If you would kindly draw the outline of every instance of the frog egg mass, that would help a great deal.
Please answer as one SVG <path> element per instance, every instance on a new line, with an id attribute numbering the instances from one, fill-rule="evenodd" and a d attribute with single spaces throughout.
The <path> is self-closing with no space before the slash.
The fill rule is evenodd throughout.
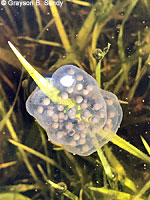
<path id="1" fill-rule="evenodd" d="M 74 154 L 83 156 L 87 156 L 91 154 L 96 151 L 96 144 L 101 147 L 113 138 L 117 131 L 122 119 L 122 111 L 121 107 L 117 98 L 113 93 L 100 89 L 95 79 L 84 71 L 77 67 L 72 65 L 65 65 L 56 70 L 49 81 L 53 84 L 53 86 L 59 90 L 59 96 L 64 100 L 70 99 L 74 102 L 73 107 L 69 107 L 65 105 L 54 102 L 50 99 L 37 87 L 35 89 L 28 98 L 26 102 L 26 107 L 29 114 L 33 116 L 38 122 L 46 131 L 48 136 L 48 139 L 57 144 L 62 144 L 65 149 Z"/>

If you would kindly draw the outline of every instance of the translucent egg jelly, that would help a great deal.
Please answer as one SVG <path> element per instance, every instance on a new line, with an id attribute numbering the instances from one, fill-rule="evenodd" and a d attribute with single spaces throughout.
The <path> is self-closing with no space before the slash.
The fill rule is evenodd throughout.
<path id="1" fill-rule="evenodd" d="M 28 98 L 26 102 L 26 107 L 29 114 L 33 116 L 38 122 L 46 131 L 48 135 L 49 140 L 57 144 L 62 144 L 65 149 L 74 154 L 83 156 L 87 156 L 91 154 L 96 151 L 96 143 L 101 147 L 113 138 L 119 127 L 122 119 L 122 111 L 121 107 L 117 98 L 113 93 L 100 89 L 95 79 L 87 73 L 79 68 L 73 65 L 65 65 L 56 70 L 52 76 L 51 81 L 54 87 L 60 91 L 59 96 L 64 100 L 69 98 L 75 103 L 73 107 L 69 108 L 63 104 L 59 104 L 54 102 L 50 99 L 37 87 L 31 94 Z"/>

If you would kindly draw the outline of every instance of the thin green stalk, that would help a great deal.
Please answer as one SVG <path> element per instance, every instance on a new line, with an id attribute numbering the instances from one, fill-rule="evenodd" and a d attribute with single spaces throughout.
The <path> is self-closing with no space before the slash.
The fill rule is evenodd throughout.
<path id="1" fill-rule="evenodd" d="M 101 88 L 101 63 L 104 57 L 108 52 L 110 48 L 111 44 L 109 42 L 107 46 L 107 47 L 104 48 L 103 51 L 99 50 L 100 51 L 96 53 L 99 54 L 96 56 L 100 57 L 97 59 L 99 60 L 97 65 L 96 68 L 96 80 L 100 88 Z"/>
<path id="2" fill-rule="evenodd" d="M 48 157 L 49 156 L 48 153 L 47 141 L 45 137 L 45 135 L 43 131 L 43 128 L 42 130 L 40 126 L 39 129 L 42 142 L 44 149 L 45 155 Z M 47 173 L 49 177 L 51 177 L 51 173 L 50 164 L 46 162 L 47 169 Z"/>
<path id="3" fill-rule="evenodd" d="M 44 180 L 47 182 L 48 178 L 46 174 L 40 164 L 37 164 L 37 166 Z"/>
<path id="4" fill-rule="evenodd" d="M 109 163 L 108 162 L 105 156 L 104 155 L 104 154 L 101 148 L 97 148 L 97 152 L 100 159 L 104 168 L 105 174 L 112 180 L 114 178 L 114 174 Z"/>
<path id="5" fill-rule="evenodd" d="M 104 26 L 104 24 L 102 24 L 96 23 L 94 27 L 94 29 L 92 35 L 92 44 L 91 47 L 93 51 L 96 47 L 98 38 L 102 29 Z"/>
<path id="6" fill-rule="evenodd" d="M 58 32 L 62 42 L 67 53 L 68 52 L 69 52 L 71 48 L 68 38 L 63 25 L 60 17 L 59 14 L 57 7 L 53 4 L 53 0 L 49 0 L 49 3 L 53 5 L 50 5 L 50 8 L 55 21 Z"/>
<path id="7" fill-rule="evenodd" d="M 77 42 L 79 47 L 80 47 L 80 50 L 84 49 L 85 46 L 88 40 L 89 34 L 90 34 L 95 22 L 96 18 L 95 14 L 95 10 L 98 5 L 98 3 L 96 3 L 92 8 L 88 16 L 84 22 L 84 23 L 81 28 L 78 34 Z"/>
<path id="8" fill-rule="evenodd" d="M 117 135 L 115 135 L 115 137 L 111 139 L 111 142 L 115 144 L 126 151 L 127 151 L 137 157 L 149 163 L 150 163 L 150 157 L 145 154 L 134 146 L 132 145 L 128 142 L 123 139 Z"/>
<path id="9" fill-rule="evenodd" d="M 37 166 L 45 182 L 47 183 L 48 178 L 45 172 L 39 163 Z M 50 190 L 51 199 L 55 198 L 54 197 L 53 195 L 54 193 L 54 189 L 52 188 L 50 188 L 51 192 Z"/>
<path id="10" fill-rule="evenodd" d="M 146 150 L 147 150 L 147 151 L 150 156 L 150 146 L 149 145 L 143 137 L 141 136 L 142 141 Z"/>
<path id="11" fill-rule="evenodd" d="M 48 28 L 49 30 L 49 27 L 56 21 L 53 19 L 52 18 L 40 32 L 36 39 L 39 39 L 43 37 L 43 35 Z"/>
<path id="12" fill-rule="evenodd" d="M 93 187 L 89 187 L 90 190 L 101 193 L 107 195 L 107 197 L 110 196 L 110 197 L 115 199 L 118 200 L 129 200 L 133 199 L 134 196 L 128 193 L 124 192 L 122 192 L 115 190 L 103 188 Z M 143 198 L 139 198 L 138 200 L 144 200 Z"/>
<path id="13" fill-rule="evenodd" d="M 91 4 L 87 2 L 85 2 L 78 0 L 66 0 L 66 1 L 77 4 L 83 6 L 87 6 L 87 7 L 91 6 Z"/>
<path id="14" fill-rule="evenodd" d="M 36 39 L 26 36 L 21 36 L 17 38 L 22 39 L 23 39 L 27 41 L 34 42 L 39 44 L 51 46 L 58 47 L 63 47 L 60 43 L 54 42 L 43 40 Z"/>
<path id="15" fill-rule="evenodd" d="M 39 29 L 39 31 L 40 33 L 43 27 L 42 26 L 42 21 L 39 9 L 39 6 L 36 5 L 36 0 L 32 0 L 33 4 L 33 6 L 37 20 L 38 25 Z"/>
<path id="16" fill-rule="evenodd" d="M 126 22 L 133 9 L 136 5 L 138 2 L 138 0 L 131 0 L 133 1 L 129 1 L 129 5 L 124 17 L 121 25 L 120 28 L 118 39 L 118 52 L 120 57 L 121 63 L 123 70 L 123 74 L 124 74 L 121 78 L 115 90 L 116 94 L 122 85 L 124 81 L 125 80 L 128 85 L 128 74 L 129 68 L 125 61 L 126 61 L 126 56 L 124 51 L 123 36 L 124 29 L 124 25 Z"/>
<path id="17" fill-rule="evenodd" d="M 12 105 L 7 113 L 4 117 L 0 122 L 0 131 L 1 131 L 6 123 L 6 122 L 10 117 L 12 113 L 17 100 L 20 89 L 22 83 L 23 71 L 22 71 L 19 83 L 16 94 L 15 98 Z"/>
<path id="18" fill-rule="evenodd" d="M 139 58 L 139 61 L 137 74 L 135 80 L 135 82 L 133 86 L 130 91 L 128 96 L 129 102 L 131 101 L 133 97 L 137 87 L 140 81 L 144 75 L 147 71 L 148 66 L 147 68 L 147 66 L 150 62 L 150 55 L 149 55 L 146 61 L 145 62 L 145 63 L 142 69 L 141 68 L 142 62 L 142 58 Z"/>
<path id="19" fill-rule="evenodd" d="M 118 77 L 123 73 L 123 69 L 119 69 L 121 70 L 108 82 L 105 86 L 104 89 L 107 90 L 111 84 L 113 84 Z"/>
<path id="20" fill-rule="evenodd" d="M 3 7 L 5 10 L 7 14 L 12 26 L 14 31 L 17 33 L 19 32 L 16 22 L 13 15 L 12 14 L 10 9 L 8 5 L 7 4 L 4 6 Z"/>
<path id="21" fill-rule="evenodd" d="M 103 149 L 104 149 L 104 151 L 106 154 L 108 160 L 115 173 L 117 178 L 117 180 L 119 180 L 122 185 L 124 185 L 129 188 L 134 192 L 136 192 L 136 190 L 137 190 L 135 185 L 133 181 L 127 177 L 126 171 L 125 170 L 123 166 L 116 157 L 111 150 L 106 144 Z"/>
<path id="22" fill-rule="evenodd" d="M 145 194 L 146 191 L 150 189 L 150 181 L 148 181 L 142 188 L 138 193 L 132 200 L 139 200 L 140 197 L 144 194 Z"/>

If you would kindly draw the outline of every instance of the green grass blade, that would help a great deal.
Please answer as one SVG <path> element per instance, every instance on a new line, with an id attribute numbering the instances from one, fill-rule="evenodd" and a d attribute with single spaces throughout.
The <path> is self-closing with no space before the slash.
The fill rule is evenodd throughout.
<path id="1" fill-rule="evenodd" d="M 126 151 L 141 159 L 149 163 L 150 163 L 150 157 L 145 154 L 134 146 L 117 135 L 115 135 L 115 137 L 110 141 Z"/>
<path id="2" fill-rule="evenodd" d="M 10 117 L 12 113 L 17 100 L 21 85 L 22 81 L 23 74 L 23 70 L 22 72 L 19 83 L 15 98 L 12 105 L 7 113 L 4 117 L 0 122 L 0 131 L 1 131 L 6 123 L 6 122 Z"/>
<path id="3" fill-rule="evenodd" d="M 23 195 L 18 193 L 14 193 L 10 192 L 12 193 L 1 193 L 0 196 L 0 200 L 7 200 L 5 199 L 10 200 L 32 200 L 26 196 Z"/>
<path id="4" fill-rule="evenodd" d="M 60 37 L 66 51 L 67 52 L 69 52 L 71 47 L 69 42 L 68 37 L 66 33 L 60 17 L 59 14 L 58 10 L 56 6 L 53 2 L 53 0 L 49 0 L 49 3 L 53 4 L 49 6 L 51 7 L 50 8 L 55 21 L 56 26 Z"/>
<path id="5" fill-rule="evenodd" d="M 6 168 L 16 164 L 16 161 L 13 161 L 9 162 L 0 164 L 0 169 Z"/>
<path id="6" fill-rule="evenodd" d="M 133 0 L 129 2 L 129 5 L 124 17 L 124 18 L 120 27 L 120 29 L 118 39 L 118 51 L 120 58 L 123 71 L 123 75 L 117 85 L 115 89 L 115 93 L 117 93 L 122 85 L 124 81 L 125 80 L 128 84 L 128 75 L 129 67 L 126 63 L 125 60 L 126 62 L 126 56 L 124 50 L 123 34 L 124 30 L 124 25 L 126 22 L 133 9 L 136 5 L 138 2 L 138 0 Z"/>
<path id="7" fill-rule="evenodd" d="M 104 155 L 104 154 L 101 148 L 98 149 L 97 147 L 97 152 L 100 159 L 104 168 L 104 170 L 107 176 L 111 179 L 115 178 L 114 177 L 114 174 L 111 168 L 111 167 L 108 162 L 105 156 Z"/>
<path id="8" fill-rule="evenodd" d="M 141 136 L 142 141 L 144 145 L 144 146 L 146 149 L 149 155 L 150 155 L 150 146 L 149 145 L 143 137 Z"/>
<path id="9" fill-rule="evenodd" d="M 146 191 L 149 190 L 150 186 L 150 181 L 148 181 L 138 193 L 132 200 L 139 200 L 142 195 L 145 194 Z"/>
<path id="10" fill-rule="evenodd" d="M 13 45 L 10 41 L 8 42 L 11 48 L 21 63 L 28 72 L 33 79 L 45 95 L 49 97 L 52 101 L 60 104 L 67 105 L 69 107 L 73 107 L 75 104 L 72 100 L 68 98 L 69 99 L 63 100 L 59 95 L 59 90 L 53 86 L 51 82 L 50 82 L 46 79 L 37 71 L 29 64 L 19 52 Z"/>
<path id="11" fill-rule="evenodd" d="M 25 40 L 27 41 L 34 42 L 39 44 L 51 46 L 58 47 L 63 47 L 62 44 L 55 42 L 43 40 L 37 39 L 32 38 L 28 36 L 21 36 L 17 38 Z"/>
<path id="12" fill-rule="evenodd" d="M 131 200 L 134 196 L 128 193 L 116 191 L 116 190 L 101 188 L 93 187 L 89 187 L 90 190 L 101 193 L 105 195 L 107 195 L 107 197 L 109 196 L 113 199 L 115 198 L 117 200 Z M 137 200 L 145 200 L 141 198 L 140 198 Z"/>
<path id="13" fill-rule="evenodd" d="M 133 181 L 127 177 L 126 171 L 125 170 L 123 166 L 119 161 L 116 156 L 115 156 L 111 150 L 112 149 L 107 146 L 109 145 L 105 145 L 103 149 L 105 153 L 107 156 L 107 158 L 110 164 L 113 169 L 114 173 L 117 174 L 117 176 L 116 174 L 118 180 L 119 180 L 122 185 L 124 185 L 129 188 L 134 192 L 136 192 L 136 190 L 137 190 L 135 185 Z"/>
<path id="14" fill-rule="evenodd" d="M 109 42 L 107 46 L 107 47 L 104 48 L 102 52 L 100 49 L 97 56 L 99 57 L 98 61 L 99 60 L 97 65 L 96 68 L 96 80 L 100 88 L 101 88 L 101 63 L 103 59 L 108 52 L 110 48 L 111 44 Z"/>
<path id="15" fill-rule="evenodd" d="M 39 6 L 36 5 L 36 0 L 32 0 L 33 4 L 33 6 L 37 20 L 38 25 L 39 29 L 39 32 L 41 32 L 42 28 L 42 21 L 40 13 Z"/>
<path id="16" fill-rule="evenodd" d="M 13 185 L 5 186 L 7 185 L 3 186 L 0 186 L 0 191 L 2 191 L 6 193 L 6 191 L 9 192 L 19 192 L 17 193 L 22 192 L 26 192 L 30 190 L 40 189 L 40 186 L 37 184 L 16 184 L 18 185 Z"/>

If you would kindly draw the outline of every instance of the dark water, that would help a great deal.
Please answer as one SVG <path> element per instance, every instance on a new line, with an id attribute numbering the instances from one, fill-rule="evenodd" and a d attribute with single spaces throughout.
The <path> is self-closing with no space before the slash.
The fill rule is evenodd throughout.
<path id="1" fill-rule="evenodd" d="M 102 1 L 71 1 L 67 0 L 57 1 L 50 1 L 52 5 L 47 5 L 49 1 L 10 1 L 0 0 L 0 7 L 0 121 L 0 199 L 50 199 L 54 200 L 61 199 L 81 199 L 85 200 L 114 199 L 150 199 L 149 189 L 150 167 L 150 160 L 148 156 L 148 149 L 145 148 L 141 138 L 141 135 L 149 146 L 150 140 L 150 116 L 149 111 L 150 107 L 149 102 L 150 84 L 149 80 L 150 76 L 150 60 L 149 56 L 150 50 L 150 15 L 149 11 L 150 7 L 148 0 L 138 1 L 119 0 L 115 1 L 108 0 Z M 53 144 L 48 140 L 46 132 L 40 126 L 33 117 L 28 114 L 25 107 L 26 100 L 33 90 L 34 84 L 31 78 L 25 70 L 21 76 L 23 68 L 8 45 L 10 40 L 13 44 L 35 69 L 43 75 L 50 75 L 60 67 L 67 64 L 73 64 L 84 70 L 89 74 L 96 78 L 96 67 L 98 62 L 93 55 L 94 49 L 100 49 L 104 52 L 109 42 L 112 45 L 101 63 L 101 87 L 116 94 L 120 101 L 123 112 L 123 120 L 116 134 L 136 147 L 132 153 L 127 146 L 121 147 L 121 142 L 116 145 L 111 142 L 105 145 L 102 149 L 103 154 L 108 162 L 107 166 L 104 163 L 104 158 L 100 158 L 96 152 L 86 157 L 74 155 L 66 151 L 60 146 Z M 111 173 L 107 171 L 106 167 L 110 167 Z M 137 149 L 139 150 L 137 156 L 134 155 Z M 100 191 L 92 191 L 97 187 Z M 117 192 L 122 192 L 120 197 Z M 52 181 L 51 185 L 48 180 Z M 17 88 L 19 92 L 17 95 Z"/>

